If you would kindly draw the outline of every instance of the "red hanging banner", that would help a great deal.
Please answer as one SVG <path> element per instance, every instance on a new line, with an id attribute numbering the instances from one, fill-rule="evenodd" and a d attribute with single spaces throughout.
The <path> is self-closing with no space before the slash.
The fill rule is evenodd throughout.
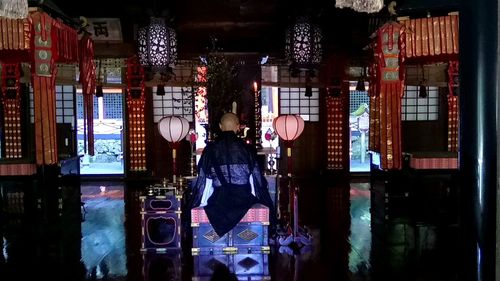
<path id="1" fill-rule="evenodd" d="M 412 58 L 428 57 L 443 56 L 457 56 L 459 53 L 459 15 L 449 15 L 445 16 L 413 19 L 404 19 L 399 22 L 406 27 L 405 52 L 405 57 L 409 59 Z"/>
<path id="2" fill-rule="evenodd" d="M 126 74 L 127 84 L 127 98 L 126 96 L 128 113 L 128 138 L 129 152 L 128 156 L 129 162 L 129 169 L 132 171 L 146 171 L 146 147 L 145 124 L 145 116 L 144 112 L 145 108 L 145 95 L 144 70 L 135 56 L 127 60 L 127 70 Z"/>
<path id="3" fill-rule="evenodd" d="M 378 134 L 379 139 L 374 139 L 379 143 L 371 143 L 372 148 L 378 148 L 381 155 L 381 168 L 386 170 L 389 169 L 402 169 L 401 130 L 401 99 L 403 95 L 404 79 L 404 71 L 403 67 L 404 59 L 404 54 L 405 30 L 404 26 L 396 22 L 390 22 L 385 24 L 377 30 L 374 44 L 375 50 L 374 50 L 376 78 L 376 82 L 374 92 L 371 92 L 372 96 L 371 100 L 374 104 L 369 107 L 374 107 L 374 112 L 370 111 L 373 118 L 371 122 L 379 125 L 372 128 L 379 131 L 370 134 Z"/>
<path id="4" fill-rule="evenodd" d="M 458 96 L 459 90 L 459 65 L 458 61 L 450 61 L 448 65 L 448 90 L 449 90 L 447 98 L 448 98 L 448 151 L 457 152 L 458 150 L 458 144 L 459 122 L 459 100 Z"/>
<path id="5" fill-rule="evenodd" d="M 349 173 L 350 166 L 349 159 L 350 161 L 349 150 L 350 145 L 349 110 L 349 82 L 344 80 L 346 71 L 345 70 L 347 63 L 345 56 L 333 56 L 328 58 L 325 66 L 321 73 L 323 73 L 320 77 L 321 81 L 326 85 L 326 91 L 325 95 L 326 103 L 326 133 L 327 155 L 326 161 L 328 170 L 342 170 Z"/>
<path id="6" fill-rule="evenodd" d="M 22 144 L 21 121 L 21 112 L 20 79 L 21 76 L 20 63 L 14 64 L 3 64 L 1 69 L 2 85 L 3 116 L 4 121 L 5 153 L 6 158 L 22 158 Z"/>
<path id="7" fill-rule="evenodd" d="M 82 36 L 79 42 L 79 50 L 80 54 L 79 58 L 80 62 L 79 66 L 80 70 L 80 82 L 82 86 L 83 101 L 84 105 L 83 109 L 84 121 L 84 128 L 86 128 L 87 148 L 87 154 L 94 156 L 94 129 L 93 122 L 94 118 L 93 109 L 93 104 L 94 94 L 96 87 L 96 73 L 94 59 L 94 43 L 90 35 L 86 34 Z"/>
<path id="8" fill-rule="evenodd" d="M 34 58 L 32 68 L 32 80 L 34 96 L 34 113 L 36 152 L 36 161 L 37 165 L 42 165 L 57 164 L 56 122 L 55 117 L 55 85 L 56 67 L 55 62 L 57 57 L 55 45 L 52 43 L 57 40 L 56 33 L 53 28 L 53 19 L 45 13 L 36 12 L 31 14 L 31 18 L 33 23 L 33 31 L 34 37 L 32 51 L 33 49 Z"/>
<path id="9" fill-rule="evenodd" d="M 13 19 L 2 17 L 0 17 L 0 59 L 2 62 L 17 63 L 24 61 L 29 61 L 30 59 L 29 55 L 31 38 L 31 24 L 29 18 L 23 19 Z"/>

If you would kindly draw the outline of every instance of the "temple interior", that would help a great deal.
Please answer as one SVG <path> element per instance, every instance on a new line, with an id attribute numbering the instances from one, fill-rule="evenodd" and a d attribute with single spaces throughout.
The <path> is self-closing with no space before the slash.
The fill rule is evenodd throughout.
<path id="1" fill-rule="evenodd" d="M 115 281 L 226 280 L 456 281 L 500 280 L 498 220 L 498 103 L 498 2 L 493 0 L 464 1 L 452 0 L 267 0 L 193 0 L 171 1 L 147 0 L 70 1 L 58 0 L 1 0 L 0 5 L 0 239 L 0 280 L 111 280 Z M 257 151 L 258 162 L 273 202 L 273 209 L 255 203 L 234 228 L 220 238 L 213 229 L 203 207 L 191 208 L 187 202 L 199 174 L 198 163 L 206 145 L 218 138 L 220 117 L 231 110 L 240 120 L 238 136 Z M 271 228 L 270 211 L 278 214 L 280 229 Z"/>

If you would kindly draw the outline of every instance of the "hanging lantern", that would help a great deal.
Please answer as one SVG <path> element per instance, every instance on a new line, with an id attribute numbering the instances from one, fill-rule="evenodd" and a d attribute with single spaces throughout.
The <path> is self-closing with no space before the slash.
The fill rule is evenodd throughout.
<path id="1" fill-rule="evenodd" d="M 166 116 L 161 119 L 158 123 L 158 127 L 159 131 L 163 138 L 164 138 L 169 142 L 175 144 L 179 142 L 184 138 L 185 138 L 189 130 L 189 121 L 185 118 L 180 116 L 170 115 L 171 116 Z"/>
<path id="2" fill-rule="evenodd" d="M 187 119 L 183 117 L 173 115 L 162 117 L 158 123 L 158 129 L 162 137 L 171 143 L 172 147 L 173 181 L 175 184 L 177 171 L 176 170 L 176 150 L 178 146 L 180 141 L 185 138 L 189 131 L 189 123 Z"/>
<path id="3" fill-rule="evenodd" d="M 280 138 L 286 142 L 291 142 L 295 140 L 300 136 L 303 131 L 304 127 L 304 120 L 300 116 L 296 115 L 281 115 L 274 119 L 272 124 L 273 128 Z"/>
<path id="4" fill-rule="evenodd" d="M 166 26 L 164 19 L 152 17 L 149 25 L 138 30 L 138 53 L 141 66 L 150 67 L 152 71 L 156 72 L 165 73 L 169 72 L 170 65 L 175 64 L 177 56 L 177 42 L 175 30 Z"/>
<path id="5" fill-rule="evenodd" d="M 287 157 L 291 159 L 293 142 L 300 136 L 304 129 L 304 120 L 300 116 L 296 115 L 282 115 L 274 118 L 272 124 L 273 128 L 278 135 L 284 142 L 287 149 Z M 288 161 L 288 170 L 290 174 L 292 169 L 291 166 L 292 161 Z"/>
<path id="6" fill-rule="evenodd" d="M 8 19 L 24 19 L 28 17 L 28 13 L 29 5 L 28 1 L 24 0 L 3 0 L 1 5 L 0 3 L 0 17 L 4 17 Z"/>
<path id="7" fill-rule="evenodd" d="M 383 0 L 336 0 L 335 3 L 335 7 L 338 8 L 350 8 L 358 12 L 371 13 L 377 13 L 383 8 L 384 2 Z"/>
<path id="8" fill-rule="evenodd" d="M 322 57 L 322 47 L 321 43 L 322 39 L 322 34 L 320 28 L 310 23 L 308 19 L 303 17 L 297 19 L 295 23 L 290 27 L 288 29 L 286 33 L 285 54 L 291 65 L 291 70 L 295 71 L 298 69 L 304 69 L 309 70 L 315 68 L 320 64 Z"/>

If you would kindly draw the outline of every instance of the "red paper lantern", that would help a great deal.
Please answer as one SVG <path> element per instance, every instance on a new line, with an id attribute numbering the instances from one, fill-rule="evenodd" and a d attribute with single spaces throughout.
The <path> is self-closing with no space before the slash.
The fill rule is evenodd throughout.
<path id="1" fill-rule="evenodd" d="M 304 120 L 300 116 L 296 115 L 282 115 L 274 118 L 272 125 L 275 131 L 278 135 L 284 142 L 287 149 L 287 157 L 291 158 L 292 152 L 291 149 L 294 141 L 300 136 L 303 131 L 304 127 Z M 288 174 L 291 175 L 292 169 L 292 162 L 290 158 L 288 162 Z"/>
<path id="2" fill-rule="evenodd" d="M 285 141 L 285 144 L 291 145 L 293 141 L 297 139 L 303 131 L 304 127 L 304 120 L 300 116 L 296 115 L 283 115 L 276 117 L 273 121 L 272 125 L 275 131 L 281 139 Z"/>

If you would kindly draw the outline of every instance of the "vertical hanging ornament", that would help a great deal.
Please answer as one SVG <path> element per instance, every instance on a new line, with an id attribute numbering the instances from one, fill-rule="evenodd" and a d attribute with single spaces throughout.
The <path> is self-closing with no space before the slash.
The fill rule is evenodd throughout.
<path id="1" fill-rule="evenodd" d="M 35 12 L 31 14 L 34 38 L 33 44 L 33 50 L 34 58 L 32 64 L 32 79 L 34 98 L 34 112 L 36 155 L 36 161 L 37 165 L 46 165 L 57 164 L 57 150 L 55 104 L 55 84 L 57 52 L 57 32 L 54 28 L 53 23 L 54 20 L 47 14 L 40 12 Z"/>
<path id="2" fill-rule="evenodd" d="M 375 40 L 375 56 L 377 60 L 377 92 L 376 109 L 380 115 L 380 142 L 379 142 L 381 158 L 381 168 L 385 170 L 392 169 L 402 169 L 401 130 L 401 99 L 404 93 L 404 70 L 403 72 L 405 32 L 404 26 L 396 22 L 390 22 L 385 24 L 377 30 Z"/>
<path id="3" fill-rule="evenodd" d="M 144 114 L 145 106 L 145 94 L 144 73 L 144 69 L 139 63 L 136 57 L 132 57 L 127 60 L 127 70 L 126 74 L 127 84 L 127 95 L 126 99 L 128 112 L 128 130 L 129 164 L 130 171 L 146 171 L 146 148 L 145 125 L 145 118 Z"/>
<path id="4" fill-rule="evenodd" d="M 448 65 L 448 93 L 447 97 L 448 101 L 448 151 L 457 152 L 458 150 L 458 144 L 459 122 L 459 65 L 458 61 L 450 61 Z"/>
<path id="5" fill-rule="evenodd" d="M 311 70 L 318 67 L 322 59 L 322 34 L 321 29 L 317 26 L 312 24 L 307 17 L 299 17 L 287 30 L 285 37 L 285 54 L 290 64 L 291 71 L 297 71 L 302 69 Z"/>
<path id="6" fill-rule="evenodd" d="M 324 69 L 319 72 L 323 74 L 320 77 L 323 83 L 327 85 L 325 98 L 326 104 L 326 134 L 327 156 L 326 160 L 327 164 L 327 169 L 332 170 L 341 170 L 345 172 L 349 172 L 349 107 L 349 83 L 345 80 L 345 69 L 347 62 L 345 56 L 332 56 L 327 59 Z"/>
<path id="7" fill-rule="evenodd" d="M 369 116 L 370 123 L 369 138 L 369 150 L 374 151 L 380 151 L 380 124 L 379 99 L 377 94 L 379 90 L 378 89 L 378 79 L 376 70 L 378 67 L 376 60 L 372 62 L 369 68 L 370 86 L 368 90 L 368 94 L 370 99 Z"/>
<path id="8" fill-rule="evenodd" d="M 376 13 L 380 11 L 383 7 L 384 5 L 384 1 L 382 0 L 336 0 L 335 3 L 335 7 L 338 8 L 350 8 L 356 11 L 356 12 L 371 13 Z"/>
<path id="9" fill-rule="evenodd" d="M 262 143 L 261 145 L 262 140 L 261 135 L 262 137 L 262 118 L 261 109 L 262 105 L 261 98 L 261 91 L 257 82 L 253 82 L 254 98 L 254 111 L 255 133 L 255 142 L 254 142 L 257 148 L 262 148 Z"/>
<path id="10" fill-rule="evenodd" d="M 22 156 L 21 112 L 20 79 L 20 66 L 19 62 L 14 64 L 3 64 L 1 69 L 2 79 L 1 83 L 2 87 L 3 115 L 4 121 L 5 153 L 5 158 L 21 158 Z"/>
<path id="11" fill-rule="evenodd" d="M 346 166 L 343 160 L 346 156 L 343 152 L 343 139 L 345 135 L 345 130 L 343 130 L 344 125 L 344 112 L 343 108 L 346 102 L 345 99 L 346 99 L 345 95 L 341 95 L 337 97 L 331 96 L 326 96 L 327 106 L 327 169 L 340 170 L 344 169 Z"/>
<path id="12" fill-rule="evenodd" d="M 175 64 L 177 57 L 177 45 L 176 32 L 171 28 L 166 26 L 164 18 L 158 18 L 152 17 L 148 26 L 143 27 L 138 30 L 138 54 L 140 63 L 145 67 L 150 67 L 153 72 L 167 73 L 170 65 Z"/>
<path id="13" fill-rule="evenodd" d="M 94 43 L 90 35 L 84 34 L 79 42 L 80 62 L 79 66 L 80 70 L 80 82 L 82 86 L 83 101 L 84 105 L 83 111 L 84 119 L 84 126 L 86 129 L 86 133 L 87 153 L 90 155 L 94 155 L 94 138 L 93 121 L 94 117 L 93 110 L 93 106 L 94 94 L 96 86 L 96 74 L 94 60 Z"/>

